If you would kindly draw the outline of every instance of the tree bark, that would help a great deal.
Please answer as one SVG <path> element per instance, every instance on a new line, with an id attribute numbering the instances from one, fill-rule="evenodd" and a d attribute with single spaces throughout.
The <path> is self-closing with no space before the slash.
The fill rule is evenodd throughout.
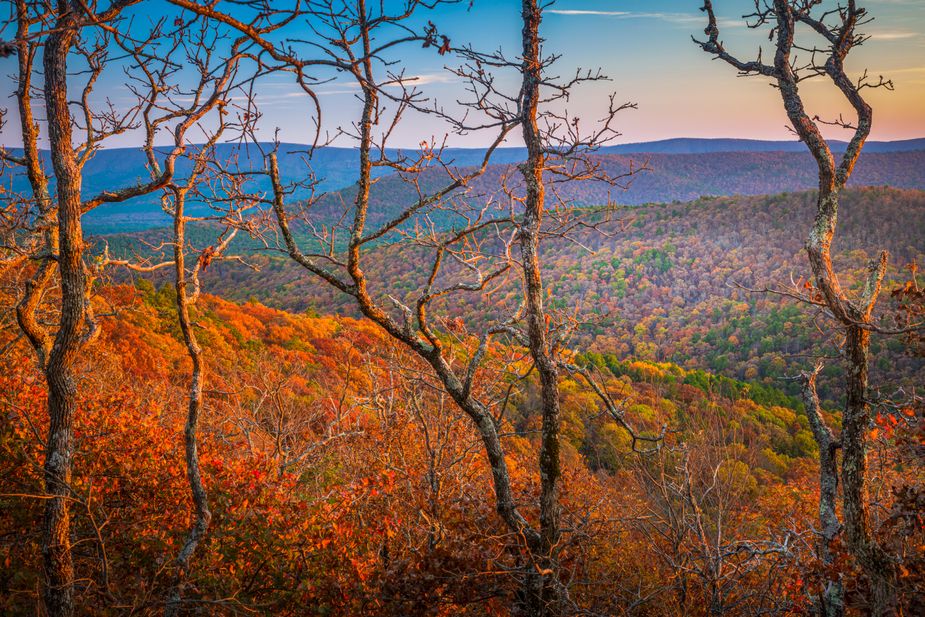
<path id="1" fill-rule="evenodd" d="M 60 323 L 45 369 L 48 391 L 49 430 L 46 446 L 44 469 L 46 491 L 45 510 L 42 531 L 42 549 L 45 581 L 44 598 L 46 611 L 51 617 L 68 616 L 74 613 L 73 600 L 74 574 L 70 540 L 69 498 L 73 450 L 73 423 L 77 412 L 75 363 L 83 341 L 86 322 L 87 288 L 83 258 L 83 242 L 81 224 L 81 175 L 72 143 L 72 125 L 67 92 L 67 57 L 76 36 L 76 12 L 65 5 L 44 47 L 45 98 L 51 156 L 57 184 L 59 249 L 57 259 L 61 282 L 61 310 Z"/>
<path id="2" fill-rule="evenodd" d="M 211 519 L 207 493 L 202 480 L 198 451 L 198 425 L 203 403 L 204 366 L 201 347 L 198 342 L 190 315 L 191 300 L 188 291 L 188 283 L 185 258 L 185 190 L 177 190 L 174 215 L 174 251 L 176 302 L 179 323 L 191 364 L 191 379 L 188 397 L 187 415 L 184 432 L 185 458 L 188 480 L 193 501 L 194 519 L 186 540 L 176 559 L 177 570 L 173 589 L 168 597 L 164 614 L 169 617 L 177 615 L 181 608 L 183 589 L 188 577 L 191 558 L 208 529 Z"/>
<path id="3" fill-rule="evenodd" d="M 831 566 L 834 561 L 831 545 L 841 531 L 841 527 L 837 513 L 838 471 L 837 450 L 841 444 L 835 440 L 832 432 L 823 419 L 822 412 L 816 388 L 816 378 L 821 365 L 813 373 L 804 376 L 803 397 L 810 426 L 815 439 L 819 447 L 820 477 L 819 515 L 820 531 L 817 553 L 825 566 Z M 820 617 L 842 617 L 844 613 L 844 594 L 843 585 L 840 579 L 825 581 L 818 597 L 814 598 L 816 610 Z"/>
<path id="4" fill-rule="evenodd" d="M 44 294 L 55 273 L 54 255 L 58 253 L 58 233 L 56 216 L 38 149 L 38 126 L 35 121 L 32 105 L 32 73 L 36 47 L 29 39 L 29 8 L 24 0 L 17 0 L 17 27 L 18 84 L 16 96 L 18 105 L 23 146 L 23 162 L 32 192 L 32 196 L 38 208 L 38 226 L 42 229 L 43 241 L 38 268 L 25 285 L 25 293 L 16 306 L 17 322 L 36 353 L 39 367 L 44 368 L 50 352 L 53 340 L 48 331 L 37 319 L 36 312 Z"/>
<path id="5" fill-rule="evenodd" d="M 537 123 L 538 107 L 542 77 L 539 28 L 543 13 L 535 0 L 523 0 L 521 118 L 522 133 L 528 153 L 527 159 L 519 168 L 527 186 L 523 220 L 518 230 L 523 271 L 525 314 L 529 350 L 539 376 L 541 388 L 541 411 L 542 422 L 539 467 L 541 485 L 540 500 L 540 541 L 532 552 L 535 563 L 527 565 L 531 570 L 525 578 L 525 600 L 531 615 L 557 615 L 561 613 L 559 590 L 557 552 L 560 534 L 559 509 L 560 455 L 560 408 L 557 366 L 548 342 L 548 318 L 544 306 L 544 288 L 540 266 L 539 245 L 545 202 L 545 190 L 543 174 L 545 167 L 544 145 Z"/>
<path id="6" fill-rule="evenodd" d="M 879 617 L 897 615 L 896 567 L 894 562 L 873 537 L 870 527 L 870 515 L 866 490 L 867 456 L 866 432 L 869 424 L 869 408 L 867 400 L 870 331 L 857 325 L 847 327 L 845 347 L 846 363 L 846 400 L 842 431 L 843 453 L 842 467 L 843 503 L 846 542 L 869 580 L 869 614 Z"/>

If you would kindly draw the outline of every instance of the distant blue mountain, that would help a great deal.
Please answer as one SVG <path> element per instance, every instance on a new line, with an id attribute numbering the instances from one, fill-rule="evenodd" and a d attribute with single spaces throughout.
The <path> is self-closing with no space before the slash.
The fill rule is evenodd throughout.
<path id="1" fill-rule="evenodd" d="M 601 152 L 617 154 L 653 153 L 666 154 L 693 154 L 727 152 L 805 152 L 805 145 L 799 141 L 775 141 L 727 138 L 674 138 L 658 141 L 623 144 L 602 148 Z M 864 152 L 902 152 L 925 150 L 925 138 L 894 141 L 867 141 L 864 147 Z M 842 151 L 846 148 L 847 142 L 834 140 L 829 142 L 833 150 Z"/>
<path id="2" fill-rule="evenodd" d="M 351 148 L 325 147 L 316 149 L 309 158 L 306 145 L 286 143 L 279 146 L 280 175 L 287 181 L 305 181 L 312 172 L 317 182 L 315 190 L 321 192 L 337 191 L 352 186 L 356 180 L 357 151 Z M 719 139 L 677 138 L 658 141 L 609 146 L 599 150 L 601 154 L 633 155 L 638 154 L 680 155 L 738 152 L 784 152 L 805 153 L 805 147 L 798 141 L 767 141 L 743 139 Z M 83 193 L 86 198 L 105 190 L 114 190 L 148 181 L 145 154 L 138 148 L 101 149 L 88 162 L 84 171 Z M 161 209 L 158 195 L 151 195 L 120 204 L 108 204 L 97 208 L 84 217 L 85 230 L 90 234 L 99 234 L 136 231 L 165 225 L 170 221 Z M 263 169 L 265 154 L 273 147 L 269 144 L 220 144 L 218 148 L 218 158 L 225 161 L 233 160 L 239 169 L 247 171 Z M 467 167 L 481 164 L 486 152 L 484 148 L 450 148 L 443 151 L 443 161 L 454 166 Z M 907 152 L 925 150 L 925 138 L 890 142 L 867 142 L 864 152 L 875 153 Z M 525 148 L 500 148 L 492 156 L 492 164 L 509 164 L 524 160 Z M 14 192 L 27 190 L 28 186 L 24 175 L 16 173 L 11 180 Z M 265 178 L 255 176 L 250 189 L 267 192 L 269 185 Z M 181 159 L 177 166 L 177 174 L 181 178 L 190 171 L 189 161 Z M 206 207 L 193 204 L 189 211 L 193 215 L 206 214 Z M 290 198 L 297 199 L 306 197 L 309 189 L 297 188 Z M 389 168 L 376 168 L 379 177 L 390 173 Z M 844 148 L 845 142 L 833 142 L 833 149 Z M 47 152 L 42 152 L 46 168 L 50 168 Z M 393 157 L 400 151 L 394 148 L 387 153 Z M 163 156 L 168 150 L 164 148 L 159 150 Z M 677 198 L 666 193 L 665 199 Z M 9 186 L 8 178 L 3 178 L 5 185 Z"/>
<path id="3" fill-rule="evenodd" d="M 328 147 L 318 148 L 309 156 L 307 145 L 285 143 L 280 145 L 278 155 L 281 177 L 288 182 L 305 182 L 313 173 L 317 192 L 335 191 L 352 186 L 357 180 L 357 150 L 350 148 Z M 149 181 L 145 153 L 139 148 L 99 149 L 84 167 L 83 196 L 88 198 L 105 190 L 115 190 Z M 122 203 L 101 205 L 84 216 L 84 229 L 91 234 L 138 231 L 168 224 L 170 220 L 160 207 L 160 194 L 152 194 Z M 217 148 L 217 159 L 232 162 L 242 171 L 262 171 L 266 154 L 273 148 L 272 144 L 220 144 Z M 443 162 L 462 167 L 480 165 L 486 153 L 485 149 L 454 148 L 443 151 Z M 512 163 L 523 159 L 526 151 L 522 148 L 501 149 L 492 159 L 492 163 Z M 21 173 L 13 173 L 12 186 L 14 192 L 28 192 L 27 178 Z M 270 191 L 269 181 L 264 177 L 254 176 L 249 188 L 256 191 Z M 180 158 L 176 166 L 177 177 L 182 178 L 191 171 L 190 160 Z M 311 191 L 306 187 L 296 187 L 291 199 L 306 198 Z M 189 213 L 194 216 L 207 214 L 206 208 L 190 204 Z M 381 176 L 392 172 L 388 167 L 374 168 L 374 175 Z M 51 168 L 49 152 L 41 151 L 46 170 Z M 1 174 L 5 185 L 9 186 L 8 175 L 12 172 L 8 169 Z M 165 147 L 157 150 L 164 158 L 169 150 Z M 387 154 L 394 156 L 399 153 L 399 149 L 390 149 Z M 14 154 L 21 155 L 21 149 L 12 149 Z"/>

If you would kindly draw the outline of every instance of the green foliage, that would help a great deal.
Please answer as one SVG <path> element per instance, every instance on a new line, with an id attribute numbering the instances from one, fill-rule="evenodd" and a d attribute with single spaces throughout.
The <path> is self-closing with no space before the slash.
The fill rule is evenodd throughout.
<path id="1" fill-rule="evenodd" d="M 571 342 L 580 349 L 674 363 L 749 384 L 751 398 L 764 404 L 798 406 L 798 383 L 780 378 L 806 369 L 806 357 L 833 353 L 831 342 L 820 335 L 804 309 L 774 295 L 746 293 L 733 283 L 751 287 L 778 286 L 807 273 L 802 234 L 793 232 L 812 223 L 813 193 L 793 193 L 763 197 L 710 198 L 686 204 L 650 205 L 614 210 L 598 231 L 576 232 L 576 240 L 594 254 L 565 239 L 550 237 L 543 241 L 544 278 L 551 291 L 549 306 L 568 313 L 578 307 L 597 316 L 576 332 Z M 919 258 L 925 229 L 920 212 L 925 200 L 924 192 L 882 188 L 849 189 L 842 194 L 839 240 L 846 286 L 855 285 L 863 276 L 867 256 L 880 247 L 890 250 L 895 268 Z M 350 299 L 326 285 L 304 284 L 304 273 L 282 256 L 251 256 L 260 273 L 227 263 L 214 264 L 207 274 L 210 285 L 241 301 L 253 296 L 268 304 L 296 312 L 358 314 Z M 416 246 L 385 243 L 367 253 L 365 264 L 372 292 L 388 305 L 387 294 L 411 304 L 426 282 L 426 251 Z M 512 282 L 483 295 L 475 294 L 435 303 L 434 312 L 474 328 L 509 314 L 520 304 L 520 289 Z M 911 387 L 925 366 L 921 358 L 905 353 L 902 341 L 889 340 L 873 355 L 872 370 L 874 379 Z M 820 392 L 827 406 L 837 406 L 838 362 L 830 362 L 819 378 Z M 654 234 L 658 226 L 666 227 L 671 240 L 653 244 Z M 885 211 L 893 213 L 874 228 L 866 223 Z M 385 198 L 374 205 L 377 218 L 391 205 Z M 156 246 L 162 238 L 153 233 L 145 240 Z M 450 264 L 444 277 L 461 273 Z M 899 277 L 893 269 L 887 277 Z M 698 387 L 720 387 L 701 383 Z"/>

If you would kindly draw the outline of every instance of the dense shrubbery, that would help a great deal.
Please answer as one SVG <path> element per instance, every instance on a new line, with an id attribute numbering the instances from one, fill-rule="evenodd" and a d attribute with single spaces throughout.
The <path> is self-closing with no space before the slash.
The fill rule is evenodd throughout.
<path id="1" fill-rule="evenodd" d="M 412 405 L 405 367 L 414 365 L 367 324 L 344 318 L 295 316 L 252 303 L 240 305 L 206 296 L 195 316 L 212 365 L 202 448 L 204 472 L 214 511 L 213 525 L 194 567 L 191 608 L 224 613 L 246 610 L 277 614 L 445 614 L 503 612 L 514 587 L 507 573 L 518 562 L 496 517 L 475 435 L 465 418 L 438 396 L 420 391 Z M 724 525 L 723 542 L 777 542 L 791 529 L 806 532 L 813 519 L 813 446 L 802 414 L 752 392 L 747 384 L 671 365 L 589 354 L 584 360 L 612 371 L 605 382 L 643 432 L 671 425 L 670 448 L 654 458 L 633 454 L 627 433 L 577 381 L 562 384 L 564 459 L 568 480 L 562 500 L 570 529 L 562 559 L 576 600 L 603 613 L 640 600 L 650 614 L 675 614 L 665 603 L 683 581 L 689 607 L 701 606 L 704 538 L 682 538 L 681 544 L 662 543 L 670 505 L 649 478 L 690 483 L 701 495 L 705 526 Z M 116 308 L 83 371 L 74 498 L 75 550 L 83 605 L 147 613 L 157 610 L 170 580 L 168 565 L 185 532 L 188 511 L 181 442 L 184 385 L 175 381 L 187 362 L 176 329 L 169 289 L 140 284 L 138 290 L 121 287 L 100 290 L 108 305 Z M 34 603 L 39 576 L 35 520 L 40 516 L 41 446 L 37 431 L 45 422 L 44 390 L 23 344 L 3 358 L 0 404 L 2 561 L 7 564 L 0 585 L 4 612 L 26 612 Z M 726 601 L 796 611 L 803 601 L 800 579 L 813 571 L 807 551 L 793 547 L 807 561 L 746 559 L 723 582 Z M 537 489 L 530 462 L 536 453 L 533 384 L 513 401 L 504 420 L 516 491 L 525 499 Z M 383 386 L 389 380 L 402 394 L 385 403 Z M 772 570 L 778 575 L 769 589 L 764 578 Z"/>

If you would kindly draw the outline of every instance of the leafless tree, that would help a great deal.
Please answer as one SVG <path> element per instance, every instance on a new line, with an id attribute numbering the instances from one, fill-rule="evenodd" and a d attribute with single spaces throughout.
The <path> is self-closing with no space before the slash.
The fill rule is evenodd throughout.
<path id="1" fill-rule="evenodd" d="M 354 299 L 361 312 L 426 362 L 449 396 L 471 420 L 480 435 L 492 472 L 496 509 L 525 558 L 515 610 L 530 615 L 559 614 L 573 608 L 558 575 L 561 526 L 558 498 L 560 487 L 558 383 L 564 360 L 561 351 L 575 323 L 545 309 L 540 247 L 542 238 L 554 234 L 564 237 L 586 222 L 564 203 L 547 206 L 547 185 L 561 182 L 593 179 L 619 184 L 621 179 L 606 176 L 587 154 L 617 134 L 612 125 L 617 112 L 630 106 L 610 104 L 601 123 L 587 135 L 564 109 L 571 91 L 583 82 L 604 79 L 599 73 L 580 73 L 561 82 L 548 72 L 557 57 L 542 54 L 539 30 L 543 7 L 534 0 L 522 2 L 523 35 L 518 57 L 454 47 L 432 22 L 421 33 L 405 25 L 414 12 L 440 3 L 410 0 L 393 12 L 376 3 L 334 0 L 269 7 L 260 2 L 244 2 L 251 11 L 245 19 L 190 0 L 172 0 L 175 5 L 215 20 L 251 38 L 281 70 L 293 74 L 298 85 L 309 94 L 316 114 L 322 110 L 314 88 L 327 71 L 355 82 L 362 109 L 356 123 L 340 135 L 356 141 L 359 162 L 356 198 L 328 222 L 311 217 L 315 199 L 301 204 L 286 203 L 293 190 L 281 177 L 275 151 L 268 155 L 268 171 L 273 187 L 271 206 L 277 221 L 281 247 L 300 266 Z M 541 385 L 538 524 L 531 523 L 515 500 L 500 431 L 503 393 L 493 395 L 477 385 L 493 346 L 512 343 L 526 348 Z M 391 153 L 386 144 L 403 118 L 414 113 L 431 113 L 446 120 L 455 132 L 485 131 L 494 134 L 481 165 L 469 170 L 458 169 L 443 158 L 441 144 L 426 140 L 419 153 Z M 398 62 L 396 50 L 409 43 L 433 48 L 438 54 L 457 53 L 464 64 L 454 72 L 469 85 L 468 113 L 461 119 L 426 99 Z M 366 255 L 376 244 L 390 238 L 402 239 L 418 245 L 430 264 L 423 288 L 411 298 L 379 292 L 389 281 L 370 281 L 364 269 Z M 477 295 L 508 279 L 518 280 L 524 301 L 509 314 L 475 333 L 439 317 L 439 304 Z M 471 182 L 484 172 L 495 149 L 518 130 L 528 150 L 527 160 L 516 168 L 520 178 L 505 178 L 499 194 L 476 196 L 466 192 Z M 371 189 L 379 170 L 392 170 L 410 187 L 411 203 L 385 217 L 371 209 Z M 504 71 L 517 77 L 517 91 L 506 92 L 497 77 Z M 310 28 L 310 41 L 286 32 L 293 22 Z M 441 225 L 439 217 L 450 218 L 452 225 Z"/>
<path id="2" fill-rule="evenodd" d="M 193 503 L 193 520 L 188 537 L 176 558 L 176 580 L 166 604 L 165 615 L 176 615 L 181 607 L 183 586 L 188 576 L 191 559 L 209 526 L 211 515 L 199 463 L 197 430 L 203 407 L 203 387 L 206 367 L 202 349 L 197 338 L 191 312 L 201 292 L 200 274 L 214 261 L 225 258 L 225 251 L 239 230 L 247 226 L 244 216 L 248 206 L 228 197 L 224 190 L 222 162 L 216 159 L 214 148 L 226 131 L 248 131 L 254 115 L 249 108 L 252 101 L 246 85 L 235 80 L 239 64 L 250 56 L 243 48 L 247 40 L 242 37 L 235 41 L 227 53 L 221 53 L 216 28 L 206 20 L 196 19 L 175 23 L 171 51 L 182 50 L 185 64 L 197 67 L 200 76 L 192 87 L 167 88 L 166 82 L 176 63 L 170 52 L 162 54 L 158 70 L 152 67 L 154 59 L 146 56 L 142 49 L 123 40 L 122 45 L 144 68 L 139 87 L 152 93 L 143 110 L 146 132 L 144 149 L 151 178 L 163 174 L 154 141 L 158 133 L 177 120 L 200 122 L 210 114 L 216 116 L 214 127 L 203 144 L 188 144 L 184 132 L 174 132 L 174 147 L 183 152 L 192 166 L 185 178 L 174 178 L 163 188 L 162 203 L 164 211 L 172 216 L 172 259 L 153 263 L 148 260 L 114 259 L 105 254 L 100 266 L 117 265 L 139 272 L 149 272 L 173 267 L 178 322 L 191 364 L 190 383 L 184 436 L 186 469 Z M 217 224 L 220 230 L 214 243 L 202 249 L 193 266 L 187 266 L 188 241 L 185 230 L 190 222 Z M 211 214 L 193 217 L 187 210 L 188 201 L 195 198 L 213 205 Z M 246 102 L 236 105 L 241 123 L 232 117 L 231 100 L 237 91 Z M 222 199 L 209 194 L 209 188 L 218 186 Z"/>
<path id="3" fill-rule="evenodd" d="M 18 87 L 16 92 L 23 149 L 22 157 L 17 158 L 4 151 L 4 160 L 25 169 L 32 194 L 27 197 L 27 203 L 34 203 L 34 234 L 39 237 L 38 247 L 25 251 L 25 255 L 35 255 L 38 265 L 35 272 L 26 284 L 24 292 L 16 308 L 16 316 L 21 329 L 36 352 L 39 365 L 44 367 L 51 349 L 52 339 L 37 320 L 36 313 L 43 296 L 51 282 L 55 272 L 53 256 L 58 253 L 58 233 L 55 210 L 49 190 L 48 181 L 39 153 L 39 139 L 38 128 L 33 109 L 32 81 L 35 59 L 40 45 L 30 38 L 30 30 L 41 21 L 42 15 L 34 12 L 24 0 L 20 0 L 15 5 L 16 37 L 14 41 L 18 63 Z"/>
<path id="4" fill-rule="evenodd" d="M 299 365 L 279 366 L 276 357 L 260 357 L 256 370 L 236 372 L 227 380 L 239 388 L 227 396 L 226 422 L 233 427 L 232 432 L 241 435 L 253 451 L 265 445 L 277 462 L 278 474 L 290 473 L 300 475 L 308 471 L 329 453 L 334 444 L 364 434 L 358 420 L 355 381 L 362 372 L 362 363 L 368 359 L 350 345 L 331 359 L 343 370 L 318 372 Z M 314 397 L 308 403 L 294 391 L 293 383 L 308 382 L 325 394 Z"/>
<path id="5" fill-rule="evenodd" d="M 136 1 L 126 0 L 99 7 L 96 2 L 19 2 L 14 5 L 17 33 L 12 45 L 18 57 L 17 101 L 23 140 L 23 156 L 3 155 L 8 163 L 24 166 L 31 194 L 22 196 L 25 225 L 17 236 L 37 238 L 23 255 L 37 264 L 17 306 L 17 320 L 35 352 L 48 384 L 49 427 L 45 457 L 45 514 L 42 531 L 45 610 L 51 615 L 69 615 L 74 613 L 74 582 L 69 507 L 74 449 L 73 429 L 78 393 L 75 366 L 87 345 L 99 335 L 99 325 L 93 309 L 92 286 L 104 266 L 128 262 L 108 258 L 89 260 L 81 222 L 82 215 L 103 204 L 113 204 L 166 190 L 173 205 L 177 236 L 175 261 L 179 287 L 186 286 L 183 229 L 186 219 L 181 202 L 194 184 L 204 157 L 197 158 L 193 178 L 184 183 L 174 183 L 176 165 L 188 146 L 187 134 L 209 112 L 224 104 L 237 61 L 236 50 L 223 62 L 205 62 L 199 86 L 182 105 L 176 102 L 185 96 L 175 81 L 179 69 L 175 53 L 194 52 L 195 36 L 188 37 L 185 23 L 168 24 L 164 17 L 133 26 L 126 12 Z M 145 132 L 150 180 L 134 185 L 110 188 L 89 197 L 81 197 L 83 167 L 110 137 L 137 130 Z M 201 381 L 194 377 L 187 431 L 188 459 L 191 454 L 190 479 L 197 508 L 197 522 L 186 552 L 191 553 L 199 536 L 196 531 L 208 517 L 195 460 L 195 429 L 201 398 Z M 96 109 L 93 90 L 107 69 L 128 72 L 134 101 L 121 109 L 109 102 Z M 55 324 L 37 317 L 55 280 L 60 283 Z M 43 126 L 47 133 L 55 189 L 52 193 L 39 150 L 39 135 Z M 188 298 L 184 292 L 177 308 L 186 315 L 187 342 L 195 365 L 197 345 L 189 321 Z M 154 137 L 161 129 L 171 132 L 174 144 L 163 153 L 154 153 Z M 45 120 L 38 120 L 32 107 L 39 96 L 44 100 Z M 76 100 L 68 91 L 76 75 L 84 82 Z M 35 60 L 41 54 L 43 71 L 36 70 Z M 203 262 L 201 258 L 192 274 L 194 282 Z M 190 558 L 180 555 L 181 571 Z"/>
<path id="6" fill-rule="evenodd" d="M 758 486 L 748 472 L 756 465 L 730 444 L 742 443 L 727 427 L 714 419 L 700 423 L 688 442 L 678 447 L 661 448 L 651 456 L 636 458 L 635 465 L 644 496 L 644 509 L 633 522 L 647 540 L 654 553 L 670 573 L 662 577 L 668 590 L 675 595 L 679 614 L 685 614 L 694 606 L 701 606 L 704 614 L 785 614 L 792 609 L 787 597 L 781 593 L 781 577 L 775 575 L 793 563 L 803 544 L 800 535 L 785 529 L 767 529 L 765 537 L 751 538 L 747 519 L 748 503 Z M 661 593 L 653 593 L 652 599 L 663 597 Z"/>
<path id="7" fill-rule="evenodd" d="M 867 277 L 860 294 L 851 294 L 843 288 L 832 262 L 831 247 L 836 230 L 839 195 L 849 178 L 872 127 L 873 110 L 863 97 L 865 88 L 892 87 L 890 81 L 870 79 L 865 71 L 858 79 L 850 78 L 844 66 L 847 55 L 867 39 L 857 29 L 870 21 L 867 10 L 852 0 L 824 8 L 822 0 L 756 0 L 754 13 L 746 16 L 750 28 L 768 28 L 775 52 L 771 63 L 766 63 L 759 52 L 756 60 L 742 61 L 727 51 L 720 39 L 718 23 L 711 0 L 705 0 L 702 9 L 707 15 L 706 40 L 696 42 L 706 52 L 735 67 L 741 75 L 770 77 L 778 90 L 794 132 L 810 151 L 818 166 L 819 180 L 816 215 L 805 247 L 815 281 L 808 293 L 804 290 L 789 294 L 824 310 L 844 336 L 845 405 L 842 416 L 842 430 L 838 439 L 822 420 L 815 391 L 815 372 L 805 376 L 807 412 L 821 452 L 820 555 L 824 561 L 831 561 L 830 543 L 837 536 L 842 538 L 869 581 L 868 608 L 874 615 L 892 615 L 897 613 L 897 572 L 895 560 L 879 545 L 872 531 L 867 496 L 867 431 L 870 420 L 868 377 L 870 335 L 880 330 L 872 317 L 888 262 L 885 250 L 869 264 Z M 854 110 L 857 119 L 825 120 L 807 112 L 799 87 L 802 81 L 818 77 L 830 80 Z M 845 610 L 843 588 L 838 582 L 827 585 L 818 598 L 818 611 L 826 615 L 841 615 Z M 821 132 L 825 124 L 851 131 L 851 139 L 838 161 Z M 839 477 L 842 484 L 843 523 L 837 520 L 835 502 Z M 797 40 L 797 28 L 806 28 L 819 43 L 804 43 Z M 836 450 L 842 453 L 839 474 Z"/>

